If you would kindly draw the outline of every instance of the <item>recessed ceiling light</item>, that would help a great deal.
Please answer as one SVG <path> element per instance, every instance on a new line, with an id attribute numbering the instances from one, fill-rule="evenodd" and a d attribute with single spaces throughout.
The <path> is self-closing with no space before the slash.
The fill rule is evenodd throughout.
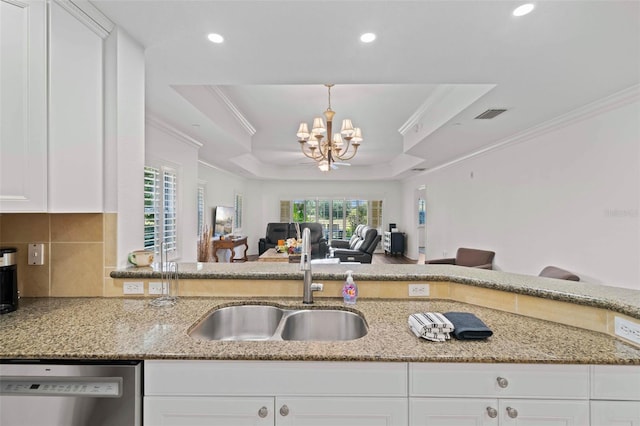
<path id="1" fill-rule="evenodd" d="M 374 41 L 376 39 L 376 35 L 373 33 L 365 33 L 360 36 L 360 40 L 365 43 L 369 43 Z"/>
<path id="2" fill-rule="evenodd" d="M 531 3 L 527 3 L 522 5 L 518 7 L 512 12 L 514 16 L 523 16 L 529 13 L 533 10 L 535 6 Z"/>
<path id="3" fill-rule="evenodd" d="M 211 42 L 219 44 L 223 42 L 224 40 L 223 36 L 222 36 L 219 34 L 214 33 L 210 33 L 209 35 L 208 33 L 208 38 Z"/>

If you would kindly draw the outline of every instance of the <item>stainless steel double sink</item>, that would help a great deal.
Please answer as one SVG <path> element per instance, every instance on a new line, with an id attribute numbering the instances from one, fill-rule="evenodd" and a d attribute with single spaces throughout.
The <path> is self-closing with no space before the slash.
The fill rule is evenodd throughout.
<path id="1" fill-rule="evenodd" d="M 366 335 L 368 329 L 365 319 L 359 314 L 345 310 L 333 308 L 308 308 L 292 309 L 269 305 L 260 305 L 246 304 L 218 308 L 214 310 L 192 327 L 187 333 L 193 338 L 207 340 L 256 341 L 340 341 L 357 339 Z"/>

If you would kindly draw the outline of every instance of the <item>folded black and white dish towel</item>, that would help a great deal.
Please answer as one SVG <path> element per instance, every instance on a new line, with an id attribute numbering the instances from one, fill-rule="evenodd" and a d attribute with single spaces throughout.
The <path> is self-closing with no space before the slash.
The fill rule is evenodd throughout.
<path id="1" fill-rule="evenodd" d="M 450 333 L 460 340 L 468 340 L 485 339 L 493 335 L 492 330 L 487 327 L 485 323 L 472 313 L 462 312 L 448 312 L 443 314 L 435 312 L 419 313 L 411 314 L 408 319 L 409 328 L 416 336 L 428 340 L 441 342 L 450 339 Z"/>
<path id="2" fill-rule="evenodd" d="M 428 312 L 424 313 L 419 313 L 411 314 L 408 319 L 409 328 L 417 336 L 432 341 L 444 341 L 450 339 L 450 333 L 454 331 L 454 326 L 443 314 L 434 312 Z"/>

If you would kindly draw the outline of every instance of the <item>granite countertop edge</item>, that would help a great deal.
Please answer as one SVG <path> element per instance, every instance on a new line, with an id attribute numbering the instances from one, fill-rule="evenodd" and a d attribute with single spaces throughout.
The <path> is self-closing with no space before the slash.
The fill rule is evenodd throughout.
<path id="1" fill-rule="evenodd" d="M 619 287 L 583 282 L 577 282 L 538 277 L 492 270 L 445 265 L 428 265 L 414 264 L 392 265 L 363 265 L 313 265 L 313 280 L 343 281 L 347 270 L 352 270 L 355 281 L 444 281 L 509 292 L 611 310 L 640 320 L 640 291 Z M 191 263 L 179 264 L 179 279 L 219 280 L 234 279 L 243 280 L 303 280 L 303 275 L 297 264 L 249 262 L 240 264 L 210 263 Z M 161 279 L 161 273 L 158 268 L 152 267 L 139 268 L 131 267 L 111 272 L 111 278 L 134 279 Z"/>

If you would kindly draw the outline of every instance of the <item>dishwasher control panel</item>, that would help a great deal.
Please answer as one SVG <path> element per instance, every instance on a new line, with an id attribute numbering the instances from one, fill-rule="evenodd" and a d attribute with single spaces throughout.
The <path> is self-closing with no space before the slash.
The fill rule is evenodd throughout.
<path id="1" fill-rule="evenodd" d="M 42 396 L 74 396 L 97 397 L 120 397 L 122 393 L 122 378 L 115 377 L 113 378 L 72 378 L 38 377 L 22 377 L 18 378 L 2 377 L 0 380 L 0 395 L 19 395 Z"/>

